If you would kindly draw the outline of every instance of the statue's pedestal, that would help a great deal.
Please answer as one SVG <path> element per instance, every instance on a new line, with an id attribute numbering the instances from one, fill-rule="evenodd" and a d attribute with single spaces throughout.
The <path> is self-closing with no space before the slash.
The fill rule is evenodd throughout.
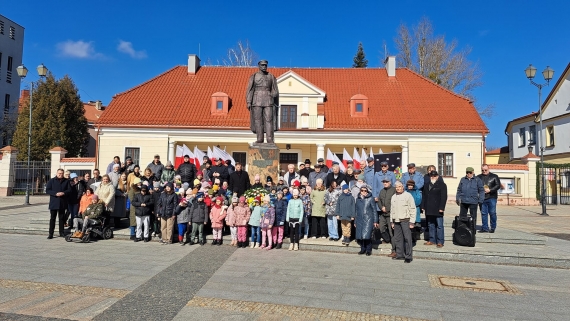
<path id="1" fill-rule="evenodd" d="M 274 183 L 276 183 L 279 175 L 279 148 L 274 144 L 254 144 L 253 146 L 249 146 L 247 158 L 248 168 L 247 169 L 251 182 L 254 182 L 254 178 L 256 174 L 260 174 L 261 182 L 265 185 L 267 176 L 272 178 Z"/>

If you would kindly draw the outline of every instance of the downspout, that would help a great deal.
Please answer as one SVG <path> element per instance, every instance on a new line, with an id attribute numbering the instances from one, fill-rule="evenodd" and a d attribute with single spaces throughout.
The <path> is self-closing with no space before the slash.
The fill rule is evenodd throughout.
<path id="1" fill-rule="evenodd" d="M 483 153 L 482 156 L 482 160 L 483 160 L 482 164 L 486 164 L 486 151 L 485 153 L 486 147 L 486 141 L 484 133 L 483 132 L 481 133 L 482 137 L 482 142 L 483 140 L 482 149 Z"/>
<path id="2" fill-rule="evenodd" d="M 97 125 L 96 145 L 95 156 L 95 168 L 99 168 L 98 167 L 99 154 L 98 156 L 99 149 L 99 141 L 100 129 L 100 125 Z"/>

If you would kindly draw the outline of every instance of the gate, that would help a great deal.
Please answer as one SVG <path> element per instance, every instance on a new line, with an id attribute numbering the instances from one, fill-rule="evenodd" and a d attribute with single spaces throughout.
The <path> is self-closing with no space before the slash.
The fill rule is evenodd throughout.
<path id="1" fill-rule="evenodd" d="M 537 178 L 537 195 L 539 200 L 542 189 L 542 177 L 544 174 L 545 190 L 545 203 L 548 205 L 570 205 L 570 164 L 552 164 L 544 163 L 544 169 L 541 168 L 540 163 L 537 163 L 537 172 L 539 175 Z"/>
<path id="2" fill-rule="evenodd" d="M 30 195 L 34 195 L 45 194 L 46 190 L 46 185 L 50 178 L 51 174 L 51 161 L 30 161 Z M 13 189 L 14 195 L 25 195 L 28 179 L 28 165 L 27 161 L 16 161 L 14 165 L 15 177 L 15 184 Z"/>

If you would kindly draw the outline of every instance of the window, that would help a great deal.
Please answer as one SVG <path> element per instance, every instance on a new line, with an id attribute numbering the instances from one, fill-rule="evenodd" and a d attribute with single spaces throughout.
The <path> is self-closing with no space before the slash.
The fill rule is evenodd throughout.
<path id="1" fill-rule="evenodd" d="M 297 127 L 297 106 L 295 105 L 284 105 L 280 107 L 281 111 L 281 119 L 280 128 L 285 129 L 296 129 Z"/>
<path id="2" fill-rule="evenodd" d="M 336 152 L 335 154 L 338 158 L 339 160 L 343 161 L 343 153 L 339 153 L 337 154 Z"/>
<path id="3" fill-rule="evenodd" d="M 438 172 L 439 170 L 441 176 L 446 177 L 453 177 L 453 154 L 451 153 L 438 153 Z"/>
<path id="4" fill-rule="evenodd" d="M 361 94 L 357 94 L 357 95 L 352 96 L 350 100 L 350 109 L 351 117 L 367 117 L 368 115 L 368 100 L 367 96 Z"/>
<path id="5" fill-rule="evenodd" d="M 519 147 L 522 147 L 526 145 L 525 138 L 525 127 L 519 129 Z"/>
<path id="6" fill-rule="evenodd" d="M 280 166 L 280 176 L 282 176 L 288 169 L 288 165 L 290 164 L 294 164 L 296 168 L 298 164 L 298 154 L 296 153 L 281 153 L 279 154 L 280 162 L 279 160 Z"/>
<path id="7" fill-rule="evenodd" d="M 549 147 L 553 147 L 555 144 L 554 127 L 552 126 L 547 126 L 546 129 L 546 146 Z"/>
<path id="8" fill-rule="evenodd" d="M 230 100 L 229 96 L 225 93 L 221 92 L 215 92 L 211 97 L 211 115 L 222 116 L 227 116 L 230 106 Z"/>
<path id="9" fill-rule="evenodd" d="M 528 141 L 529 145 L 533 145 L 536 144 L 536 127 L 535 125 L 531 125 L 530 127 L 529 125 L 529 136 Z"/>
<path id="10" fill-rule="evenodd" d="M 223 110 L 223 101 L 217 101 L 216 105 L 216 109 L 219 111 Z"/>
<path id="11" fill-rule="evenodd" d="M 244 168 L 246 164 L 246 153 L 244 152 L 234 152 L 233 151 L 232 156 L 236 163 L 238 162 L 241 163 Z M 234 165 L 235 167 L 235 164 L 231 164 Z"/>
<path id="12" fill-rule="evenodd" d="M 12 67 L 13 62 L 13 58 L 10 56 L 8 56 L 7 71 L 6 81 L 7 83 L 11 83 Z"/>
<path id="13" fill-rule="evenodd" d="M 127 156 L 130 156 L 132 158 L 133 164 L 137 164 L 140 166 L 141 166 L 141 171 L 144 171 L 144 167 L 142 167 L 139 163 L 140 159 L 140 148 L 132 147 L 126 147 L 125 150 L 125 154 L 123 159 L 126 159 Z"/>
<path id="14" fill-rule="evenodd" d="M 14 40 L 15 38 L 15 28 L 11 26 L 10 27 L 9 31 L 10 29 L 9 37 Z"/>
<path id="15" fill-rule="evenodd" d="M 362 112 L 363 110 L 363 104 L 361 103 L 356 103 L 356 112 Z"/>
<path id="16" fill-rule="evenodd" d="M 5 95 L 4 108 L 4 112 L 5 114 L 9 113 L 10 105 L 9 107 L 10 101 L 10 95 L 8 94 Z"/>
<path id="17" fill-rule="evenodd" d="M 4 22 L 2 21 L 0 21 L 0 34 L 4 34 Z"/>

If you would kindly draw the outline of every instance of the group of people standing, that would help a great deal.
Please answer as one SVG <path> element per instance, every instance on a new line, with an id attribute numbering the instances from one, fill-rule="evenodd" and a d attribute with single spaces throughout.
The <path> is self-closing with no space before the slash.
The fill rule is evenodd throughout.
<path id="1" fill-rule="evenodd" d="M 53 237 L 56 215 L 60 218 L 60 237 L 64 234 L 65 208 L 69 212 L 76 233 L 84 232 L 90 221 L 114 210 L 115 196 L 127 197 L 131 238 L 135 241 L 151 241 L 151 236 L 157 236 L 162 244 L 171 244 L 176 229 L 179 244 L 205 244 L 204 226 L 211 225 L 214 246 L 222 244 L 223 226 L 229 226 L 233 246 L 269 249 L 281 248 L 285 233 L 290 237 L 290 250 L 298 250 L 300 238 L 327 238 L 331 241 L 340 241 L 347 246 L 355 238 L 361 247 L 359 254 L 371 255 L 373 235 L 378 234 L 383 241 L 392 244 L 391 258 L 411 262 L 418 231 L 427 229 L 429 236 L 426 245 L 444 246 L 443 218 L 447 201 L 447 186 L 433 165 L 429 166 L 427 174 L 420 174 L 413 163 L 407 165 L 407 170 L 398 181 L 393 172 L 388 170 L 388 163 L 382 161 L 378 172 L 374 167 L 374 159 L 370 157 L 361 163 L 360 169 L 355 169 L 350 161 L 344 173 L 335 162 L 329 169 L 322 158 L 312 167 L 309 159 L 297 170 L 292 163 L 285 174 L 277 179 L 275 184 L 270 176 L 263 185 L 257 174 L 252 185 L 248 174 L 239 164 L 217 160 L 215 166 L 206 156 L 198 169 L 186 154 L 182 164 L 175 170 L 171 163 L 161 164 L 159 155 L 155 155 L 154 160 L 143 170 L 128 157 L 123 164 L 117 156 L 107 167 L 107 173 L 101 177 L 98 169 L 80 179 L 77 175 L 58 170 L 57 176 L 48 182 L 47 193 L 51 195 L 50 202 L 51 215 L 49 238 Z M 475 177 L 473 168 L 469 167 L 460 182 L 457 192 L 457 202 L 460 206 L 460 216 L 469 214 L 475 219 L 478 206 L 482 213 L 482 232 L 496 230 L 496 200 L 500 182 L 484 163 L 481 175 Z M 248 203 L 243 194 L 252 187 L 266 188 L 266 195 Z M 420 212 L 425 214 L 427 224 L 422 229 Z M 491 229 L 487 225 L 487 215 L 491 215 Z M 251 242 L 246 242 L 249 229 Z M 97 203 L 102 210 L 93 210 Z"/>

